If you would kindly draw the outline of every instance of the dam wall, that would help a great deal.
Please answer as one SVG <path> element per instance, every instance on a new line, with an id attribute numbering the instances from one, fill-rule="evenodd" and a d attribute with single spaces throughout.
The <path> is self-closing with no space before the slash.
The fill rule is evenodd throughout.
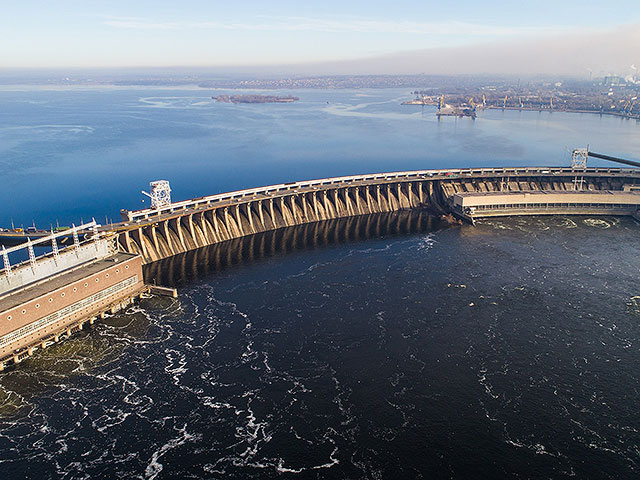
<path id="1" fill-rule="evenodd" d="M 161 262 L 155 262 L 144 266 L 144 277 L 150 284 L 176 285 L 176 278 L 181 282 L 190 282 L 202 277 L 247 263 L 255 263 L 271 257 L 284 255 L 297 251 L 306 251 L 324 248 L 331 245 L 339 245 L 361 242 L 371 238 L 389 237 L 414 233 L 429 232 L 445 227 L 447 223 L 423 210 L 407 210 L 400 212 L 394 212 L 341 218 L 267 231 L 263 233 L 238 238 L 182 253 L 166 259 Z"/>
<path id="2" fill-rule="evenodd" d="M 118 246 L 122 251 L 141 255 L 146 264 L 199 248 L 246 236 L 287 227 L 347 217 L 404 210 L 423 209 L 442 214 L 453 212 L 453 197 L 459 193 L 476 193 L 530 191 L 621 191 L 640 184 L 640 170 L 615 168 L 574 170 L 569 168 L 542 168 L 529 168 L 430 170 L 341 177 L 276 185 L 177 202 L 156 210 L 122 211 L 123 222 L 108 227 L 117 237 Z"/>

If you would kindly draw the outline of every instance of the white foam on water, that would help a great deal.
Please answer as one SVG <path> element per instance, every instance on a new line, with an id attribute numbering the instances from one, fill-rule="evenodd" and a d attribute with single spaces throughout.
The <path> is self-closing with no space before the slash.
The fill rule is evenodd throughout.
<path id="1" fill-rule="evenodd" d="M 118 413 L 114 416 L 104 414 L 92 421 L 92 427 L 101 433 L 105 433 L 108 429 L 121 424 L 131 415 L 131 412 L 125 412 L 119 409 L 117 411 Z"/>
<path id="2" fill-rule="evenodd" d="M 202 403 L 207 406 L 214 409 L 228 409 L 233 410 L 237 413 L 238 412 L 235 406 L 232 405 L 228 403 L 214 400 L 212 397 L 203 397 L 203 401 Z"/>
<path id="3" fill-rule="evenodd" d="M 579 226 L 576 222 L 569 218 L 562 218 L 560 222 L 560 226 L 569 229 L 577 228 Z"/>
<path id="4" fill-rule="evenodd" d="M 437 243 L 435 239 L 435 233 L 430 233 L 420 239 L 418 246 L 418 251 L 422 251 L 425 252 L 431 250 L 436 243 Z"/>
<path id="5" fill-rule="evenodd" d="M 68 132 L 71 133 L 95 133 L 95 128 L 88 125 L 76 125 L 54 124 L 42 124 L 40 125 L 29 125 L 6 127 L 0 127 L 0 135 L 4 132 L 18 132 L 23 131 L 30 134 L 35 130 L 44 133 L 51 133 L 56 134 Z"/>
<path id="6" fill-rule="evenodd" d="M 272 372 L 272 369 L 268 362 L 269 356 L 268 357 L 268 352 L 264 351 L 265 352 L 262 352 L 263 359 L 263 363 L 268 374 Z"/>
<path id="7" fill-rule="evenodd" d="M 392 244 L 386 244 L 384 247 L 380 248 L 374 248 L 356 249 L 352 249 L 344 256 L 346 257 L 357 254 L 367 254 L 385 252 L 391 249 L 392 248 Z"/>
<path id="8" fill-rule="evenodd" d="M 487 218 L 478 220 L 477 224 L 478 226 L 482 225 L 486 225 L 492 228 L 499 230 L 513 230 L 513 227 L 510 226 L 499 220 L 493 219 L 485 219 Z"/>
<path id="9" fill-rule="evenodd" d="M 202 435 L 189 434 L 186 430 L 186 423 L 182 428 L 177 430 L 180 435 L 172 439 L 163 445 L 153 453 L 150 461 L 145 469 L 145 474 L 144 478 L 148 480 L 153 480 L 163 471 L 163 464 L 158 462 L 165 453 L 182 445 L 188 442 L 196 441 L 200 439 Z"/>
<path id="10" fill-rule="evenodd" d="M 210 105 L 214 103 L 214 99 L 204 99 L 200 96 L 187 97 L 171 96 L 155 96 L 153 97 L 141 97 L 138 99 L 142 107 L 151 108 L 180 109 L 188 109 L 194 107 L 198 108 L 199 107 Z"/>
<path id="11" fill-rule="evenodd" d="M 381 113 L 365 112 L 359 111 L 362 109 L 370 105 L 374 105 L 388 102 L 378 102 L 376 103 L 365 103 L 356 105 L 342 104 L 333 104 L 322 109 L 322 111 L 328 114 L 336 116 L 366 118 L 392 120 L 402 120 L 406 121 L 412 119 L 424 119 L 420 111 L 409 113 L 401 113 L 387 112 Z"/>
<path id="12" fill-rule="evenodd" d="M 487 375 L 488 369 L 484 366 L 482 366 L 478 375 L 479 383 L 484 387 L 485 391 L 488 395 L 494 399 L 497 399 L 501 397 L 493 392 L 493 386 L 492 386 L 487 379 Z"/>
<path id="13" fill-rule="evenodd" d="M 606 220 L 599 218 L 588 218 L 583 220 L 584 224 L 590 227 L 607 229 L 612 227 L 610 226 L 615 225 Z"/>
<path id="14" fill-rule="evenodd" d="M 336 432 L 332 429 L 328 429 L 324 436 L 324 438 L 334 445 L 334 448 L 329 456 L 329 461 L 323 464 L 317 465 L 310 468 L 314 470 L 327 469 L 332 467 L 335 465 L 339 464 L 339 460 L 336 456 L 339 450 L 337 446 L 335 445 L 335 441 L 328 434 Z"/>
<path id="15" fill-rule="evenodd" d="M 172 376 L 174 385 L 178 386 L 180 383 L 180 377 L 187 372 L 187 367 L 186 369 L 187 361 L 186 354 L 182 351 L 174 349 L 165 349 L 165 357 L 167 360 L 167 366 L 165 366 L 164 371 Z"/>
<path id="16" fill-rule="evenodd" d="M 281 473 L 293 473 L 297 474 L 301 473 L 306 469 L 302 468 L 297 469 L 286 467 L 284 465 L 284 459 L 280 458 L 275 468 L 276 472 Z"/>
<path id="17" fill-rule="evenodd" d="M 293 383 L 293 386 L 287 390 L 288 393 L 294 395 L 300 393 L 309 393 L 313 391 L 306 387 L 300 380 L 285 374 L 285 378 Z"/>

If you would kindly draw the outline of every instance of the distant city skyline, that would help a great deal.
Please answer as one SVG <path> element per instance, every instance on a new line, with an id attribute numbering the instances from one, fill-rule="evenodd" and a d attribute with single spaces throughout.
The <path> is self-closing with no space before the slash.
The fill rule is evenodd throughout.
<path id="1" fill-rule="evenodd" d="M 341 1 L 329 0 L 319 3 L 276 0 L 271 2 L 248 1 L 232 2 L 193 0 L 178 2 L 144 0 L 133 2 L 118 0 L 106 2 L 25 0 L 4 5 L 0 25 L 4 40 L 0 45 L 0 68 L 123 67 L 159 67 L 163 66 L 249 68 L 270 68 L 311 73 L 382 73 L 387 62 L 391 73 L 462 73 L 483 69 L 483 73 L 528 73 L 539 67 L 543 73 L 570 73 L 572 69 L 603 71 L 627 68 L 626 64 L 640 63 L 640 6 L 635 1 L 622 1 L 593 5 L 574 0 L 559 2 L 541 0 L 527 7 L 507 1 L 477 2 L 464 0 L 453 3 L 402 0 L 390 2 Z M 531 57 L 519 62 L 510 58 L 512 48 L 518 48 Z M 576 59 L 576 51 L 584 43 L 594 52 L 585 52 Z M 545 52 L 535 49 L 537 45 L 558 46 Z M 479 62 L 476 57 L 483 52 L 490 56 Z"/>

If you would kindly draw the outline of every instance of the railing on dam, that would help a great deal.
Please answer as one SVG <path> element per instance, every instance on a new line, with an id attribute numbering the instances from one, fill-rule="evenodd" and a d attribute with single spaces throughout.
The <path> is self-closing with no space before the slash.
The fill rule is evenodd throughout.
<path id="1" fill-rule="evenodd" d="M 0 272 L 0 299 L 19 288 L 47 279 L 61 272 L 69 271 L 94 260 L 106 257 L 115 251 L 116 246 L 110 238 L 93 236 L 86 240 L 83 234 L 82 240 L 78 237 L 78 232 L 91 232 L 95 235 L 97 227 L 96 221 L 91 222 L 65 231 L 52 234 L 34 241 L 29 240 L 25 243 L 6 249 L 2 246 L 3 268 Z M 21 250 L 28 250 L 29 260 L 13 266 L 9 260 L 9 254 Z M 73 245 L 59 249 L 56 240 L 66 236 L 71 233 L 73 237 Z M 52 246 L 52 251 L 36 257 L 34 251 L 34 246 L 49 244 Z"/>
<path id="2" fill-rule="evenodd" d="M 640 186 L 640 169 L 595 168 L 581 169 L 542 167 L 530 168 L 499 168 L 428 170 L 349 176 L 281 184 L 214 195 L 174 203 L 155 209 L 149 209 L 133 212 L 123 211 L 123 222 L 102 229 L 117 234 L 119 247 L 124 251 L 141 254 L 146 264 L 187 251 L 241 237 L 286 227 L 346 217 L 403 210 L 426 209 L 438 214 L 454 213 L 453 200 L 455 194 L 474 192 L 480 195 L 499 192 L 548 191 L 552 192 L 585 191 L 629 191 Z"/>
<path id="3" fill-rule="evenodd" d="M 552 176 L 563 175 L 608 175 L 638 177 L 638 169 L 600 168 L 590 168 L 579 170 L 562 167 L 517 167 L 513 168 L 444 169 L 437 169 L 345 176 L 279 184 L 224 193 L 201 197 L 178 202 L 156 209 L 143 209 L 135 211 L 122 210 L 122 221 L 130 222 L 166 214 L 204 207 L 220 202 L 232 200 L 245 199 L 255 196 L 264 195 L 270 195 L 304 189 L 309 189 L 369 182 L 375 183 L 395 181 L 422 179 L 452 179 L 460 176 L 473 177 L 512 177 L 538 175 L 548 175 Z"/>

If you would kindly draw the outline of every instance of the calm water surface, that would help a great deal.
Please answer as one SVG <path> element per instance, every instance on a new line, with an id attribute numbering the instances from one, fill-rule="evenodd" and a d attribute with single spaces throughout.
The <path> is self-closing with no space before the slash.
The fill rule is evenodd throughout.
<path id="1" fill-rule="evenodd" d="M 627 218 L 559 217 L 486 220 L 476 226 L 448 227 L 420 212 L 403 212 L 320 223 L 273 232 L 195 251 L 150 266 L 149 277 L 179 287 L 179 299 L 150 298 L 0 375 L 0 470 L 3 478 L 167 478 L 580 478 L 631 479 L 640 477 L 640 435 L 638 417 L 640 349 L 640 225 Z M 37 222 L 74 221 L 81 216 L 115 215 L 119 208 L 140 206 L 138 192 L 150 179 L 169 178 L 177 199 L 281 181 L 354 173 L 449 166 L 567 164 L 564 147 L 591 143 L 593 148 L 630 157 L 639 149 L 636 123 L 592 116 L 489 111 L 474 121 L 450 118 L 438 123 L 429 111 L 399 106 L 403 91 L 300 91 L 300 104 L 241 106 L 215 104 L 200 90 L 0 91 L 0 161 L 6 173 L 0 195 L 2 220 L 33 217 Z"/>
<path id="2" fill-rule="evenodd" d="M 301 101 L 291 104 L 237 105 L 216 103 L 210 97 L 227 91 L 138 89 L 30 90 L 6 87 L 0 91 L 0 167 L 2 171 L 0 226 L 9 224 L 12 218 L 16 224 L 47 226 L 59 220 L 62 225 L 94 217 L 102 223 L 106 217 L 118 220 L 120 208 L 136 209 L 144 207 L 140 190 L 153 180 L 169 179 L 175 200 L 276 183 L 349 174 L 429 168 L 536 165 L 569 165 L 569 149 L 590 143 L 592 150 L 632 158 L 640 157 L 640 125 L 635 121 L 595 115 L 488 110 L 475 120 L 450 117 L 437 121 L 435 107 L 403 106 L 399 103 L 412 97 L 404 90 L 304 90 L 295 92 Z"/>

